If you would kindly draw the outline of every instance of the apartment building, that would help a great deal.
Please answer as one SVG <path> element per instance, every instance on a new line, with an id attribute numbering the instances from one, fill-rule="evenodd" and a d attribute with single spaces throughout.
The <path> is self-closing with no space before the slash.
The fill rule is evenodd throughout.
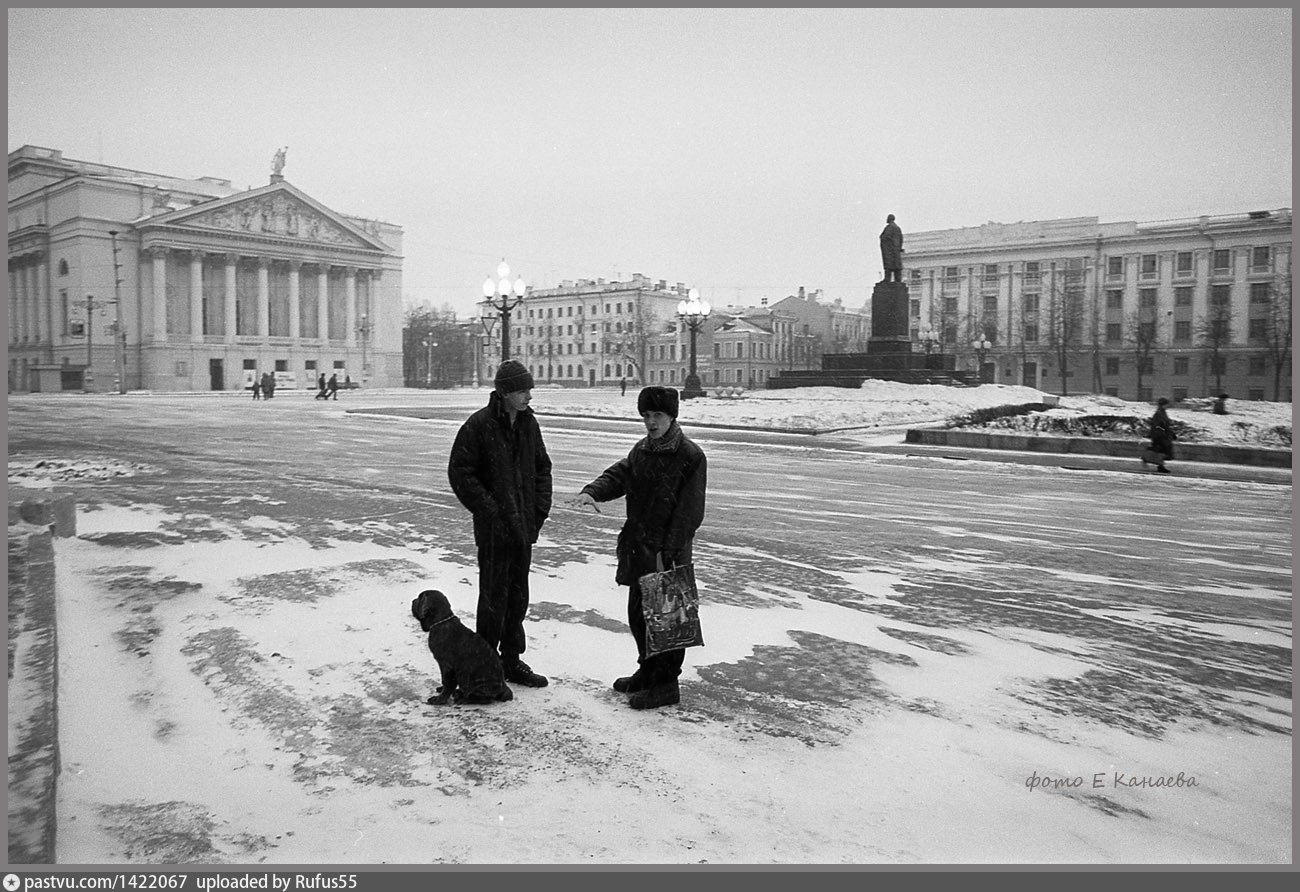
<path id="1" fill-rule="evenodd" d="M 1165 221 L 1101 223 L 1096 216 L 908 233 L 905 261 L 910 297 L 910 329 L 918 347 L 957 355 L 959 366 L 982 371 L 985 380 L 1028 385 L 1056 393 L 1097 392 L 1133 399 L 1205 397 L 1225 392 L 1238 399 L 1291 400 L 1291 208 Z"/>

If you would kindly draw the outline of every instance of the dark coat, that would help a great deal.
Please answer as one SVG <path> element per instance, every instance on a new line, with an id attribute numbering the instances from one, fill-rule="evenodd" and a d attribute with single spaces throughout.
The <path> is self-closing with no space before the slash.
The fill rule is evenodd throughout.
<path id="1" fill-rule="evenodd" d="M 902 269 L 903 239 L 903 234 L 901 229 L 895 222 L 888 222 L 880 236 L 880 241 L 883 265 L 886 270 Z"/>
<path id="2" fill-rule="evenodd" d="M 448 468 L 449 481 L 458 499 L 473 514 L 476 543 L 486 543 L 493 529 L 522 544 L 535 543 L 552 506 L 552 463 L 545 448 L 539 426 L 531 408 L 518 412 L 512 429 L 501 394 L 493 390 L 487 406 L 474 413 L 460 428 L 451 449 Z"/>
<path id="3" fill-rule="evenodd" d="M 1165 455 L 1167 459 L 1173 458 L 1173 441 L 1176 437 L 1170 420 L 1164 407 L 1160 406 L 1149 421 L 1149 435 L 1152 442 L 1152 449 Z"/>
<path id="4" fill-rule="evenodd" d="M 691 562 L 693 537 L 704 519 L 707 476 L 707 462 L 703 451 L 675 425 L 663 436 L 665 449 L 654 448 L 648 436 L 633 447 L 628 456 L 611 466 L 599 477 L 582 489 L 599 503 L 626 496 L 626 521 L 619 535 L 616 550 L 618 561 L 616 583 L 630 585 L 641 575 L 654 571 L 656 554 L 664 554 L 665 564 Z"/>

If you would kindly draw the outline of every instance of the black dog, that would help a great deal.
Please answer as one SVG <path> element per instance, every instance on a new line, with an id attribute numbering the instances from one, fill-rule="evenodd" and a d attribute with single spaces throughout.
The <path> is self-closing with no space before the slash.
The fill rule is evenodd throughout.
<path id="1" fill-rule="evenodd" d="M 412 614 L 428 634 L 428 645 L 441 671 L 442 685 L 435 696 L 427 698 L 430 705 L 444 705 L 451 699 L 458 703 L 483 704 L 513 699 L 513 693 L 506 683 L 500 659 L 484 639 L 469 629 L 455 616 L 445 595 L 438 590 L 424 590 L 412 601 Z"/>

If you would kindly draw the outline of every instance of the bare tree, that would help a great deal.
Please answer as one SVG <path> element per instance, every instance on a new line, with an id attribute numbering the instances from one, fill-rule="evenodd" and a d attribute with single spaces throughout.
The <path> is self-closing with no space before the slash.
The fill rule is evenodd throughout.
<path id="1" fill-rule="evenodd" d="M 1206 313 L 1197 319 L 1194 328 L 1197 344 L 1203 352 L 1203 369 L 1215 377 L 1214 394 L 1222 393 L 1222 378 L 1225 373 L 1229 347 L 1231 343 L 1233 314 L 1227 286 L 1212 286 Z"/>
<path id="2" fill-rule="evenodd" d="M 473 361 L 472 352 L 463 326 L 458 322 L 455 310 L 447 303 L 437 310 L 425 303 L 406 310 L 403 359 L 404 379 L 407 386 L 429 386 L 435 383 L 462 382 Z"/>
<path id="3" fill-rule="evenodd" d="M 1085 321 L 1085 307 L 1081 260 L 1076 268 L 1073 261 L 1066 260 L 1067 266 L 1060 270 L 1053 270 L 1043 295 L 1047 305 L 1040 313 L 1040 322 L 1045 329 L 1046 341 L 1057 364 L 1061 385 L 1061 395 L 1068 395 L 1069 360 L 1083 345 Z"/>
<path id="4" fill-rule="evenodd" d="M 1158 330 L 1157 319 L 1153 312 L 1140 308 L 1129 315 L 1125 322 L 1126 334 L 1125 341 L 1134 358 L 1136 370 L 1136 385 L 1139 398 L 1143 391 L 1144 375 L 1151 369 L 1158 346 Z"/>
<path id="5" fill-rule="evenodd" d="M 1266 349 L 1273 366 L 1274 390 L 1274 401 L 1281 401 L 1280 385 L 1284 368 L 1290 378 L 1293 314 L 1291 276 L 1289 272 L 1284 275 L 1278 275 L 1270 285 L 1264 335 Z"/>

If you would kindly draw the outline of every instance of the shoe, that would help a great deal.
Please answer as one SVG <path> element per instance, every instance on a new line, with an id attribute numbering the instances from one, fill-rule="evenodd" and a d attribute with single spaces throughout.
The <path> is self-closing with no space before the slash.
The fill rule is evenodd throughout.
<path id="1" fill-rule="evenodd" d="M 504 674 L 507 681 L 513 683 L 529 687 L 539 688 L 548 686 L 548 679 L 536 673 L 525 663 L 521 660 L 516 660 L 508 662 L 503 661 Z"/>
<path id="2" fill-rule="evenodd" d="M 647 686 L 645 679 L 639 668 L 633 675 L 618 678 L 614 681 L 612 686 L 615 691 L 620 693 L 629 694 L 639 692 L 645 690 Z"/>
<path id="3" fill-rule="evenodd" d="M 656 685 L 632 694 L 629 699 L 629 705 L 634 709 L 649 709 L 678 704 L 680 700 L 679 682 L 675 679 L 670 682 Z"/>
<path id="4" fill-rule="evenodd" d="M 1156 470 L 1160 473 L 1171 473 L 1169 469 L 1163 466 L 1159 466 Z"/>

